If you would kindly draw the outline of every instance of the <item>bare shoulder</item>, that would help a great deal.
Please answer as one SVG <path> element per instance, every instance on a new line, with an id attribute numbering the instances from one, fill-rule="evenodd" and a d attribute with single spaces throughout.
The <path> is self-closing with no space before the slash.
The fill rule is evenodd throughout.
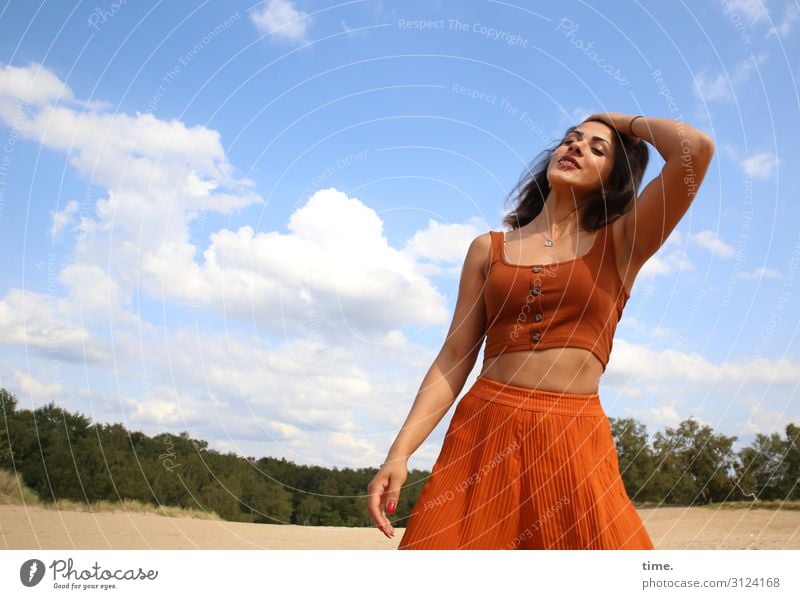
<path id="1" fill-rule="evenodd" d="M 470 263 L 470 271 L 482 273 L 484 277 L 488 275 L 489 268 L 491 261 L 491 251 L 492 243 L 491 232 L 488 231 L 479 235 L 473 239 L 469 247 L 465 261 Z"/>
<path id="2" fill-rule="evenodd" d="M 476 237 L 471 241 L 464 260 L 453 319 L 445 341 L 444 346 L 459 356 L 471 355 L 478 350 L 486 328 L 485 306 L 483 295 L 490 258 L 491 244 L 491 235 L 487 232 Z"/>

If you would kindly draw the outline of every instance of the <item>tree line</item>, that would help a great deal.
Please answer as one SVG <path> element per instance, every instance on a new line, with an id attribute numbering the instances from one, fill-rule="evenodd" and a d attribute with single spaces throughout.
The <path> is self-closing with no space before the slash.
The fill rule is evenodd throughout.
<path id="1" fill-rule="evenodd" d="M 258 459 L 209 449 L 206 441 L 191 438 L 187 432 L 158 434 L 152 437 L 138 431 L 128 431 L 122 424 L 93 424 L 87 416 L 66 411 L 53 403 L 31 410 L 19 410 L 16 396 L 0 388 L 0 468 L 17 473 L 44 502 L 65 499 L 86 503 L 133 499 L 156 506 L 167 505 L 215 512 L 224 520 L 244 522 L 336 526 L 373 526 L 367 510 L 366 488 L 377 468 L 325 468 L 318 466 L 299 465 L 283 458 L 263 457 Z M 733 452 L 734 437 L 723 436 L 691 419 L 654 434 L 651 442 L 644 426 L 634 419 L 610 419 L 625 487 L 633 501 L 686 506 L 733 500 L 800 500 L 800 426 L 787 424 L 785 434 L 757 435 L 752 445 Z M 402 528 L 431 472 L 412 469 L 401 494 L 395 525 Z"/>

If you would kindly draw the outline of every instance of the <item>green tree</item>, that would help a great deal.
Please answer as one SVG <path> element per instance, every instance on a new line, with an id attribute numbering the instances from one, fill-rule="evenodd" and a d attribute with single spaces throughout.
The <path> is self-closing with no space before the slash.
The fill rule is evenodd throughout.
<path id="1" fill-rule="evenodd" d="M 652 499 L 652 484 L 651 477 L 654 469 L 653 454 L 648 441 L 648 437 L 645 426 L 632 418 L 609 418 L 619 460 L 619 465 L 626 491 L 632 500 L 647 500 Z"/>
<path id="2" fill-rule="evenodd" d="M 656 468 L 653 487 L 655 492 L 667 502 L 688 505 L 695 503 L 708 503 L 714 501 L 722 501 L 730 497 L 733 491 L 733 467 L 735 463 L 735 456 L 731 451 L 736 438 L 722 435 L 715 435 L 710 426 L 702 425 L 695 419 L 686 419 L 676 428 L 667 428 L 664 433 L 658 432 L 654 435 L 653 444 L 656 461 Z"/>
<path id="3" fill-rule="evenodd" d="M 785 431 L 786 435 L 786 449 L 782 474 L 781 493 L 785 499 L 800 499 L 800 427 L 790 422 L 786 427 Z"/>
<path id="4" fill-rule="evenodd" d="M 316 525 L 320 524 L 320 516 L 323 505 L 321 501 L 314 495 L 307 495 L 299 503 L 295 512 L 296 516 L 296 523 L 302 525 Z"/>
<path id="5" fill-rule="evenodd" d="M 10 441 L 13 435 L 10 429 L 18 420 L 16 410 L 18 403 L 17 397 L 3 388 L 0 391 L 0 467 L 10 471 L 15 471 L 11 442 Z"/>
<path id="6" fill-rule="evenodd" d="M 758 433 L 752 445 L 741 449 L 738 454 L 739 458 L 735 468 L 738 488 L 741 496 L 764 500 L 781 498 L 782 473 L 787 444 L 777 432 L 767 435 Z"/>

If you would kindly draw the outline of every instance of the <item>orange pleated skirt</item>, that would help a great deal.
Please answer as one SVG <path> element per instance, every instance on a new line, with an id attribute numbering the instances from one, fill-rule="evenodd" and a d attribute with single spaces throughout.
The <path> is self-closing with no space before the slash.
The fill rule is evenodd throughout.
<path id="1" fill-rule="evenodd" d="M 398 549 L 653 549 L 652 542 L 626 491 L 620 474 L 615 443 L 598 394 L 562 393 L 510 385 L 480 376 L 456 406 L 439 455 L 408 520 Z"/>

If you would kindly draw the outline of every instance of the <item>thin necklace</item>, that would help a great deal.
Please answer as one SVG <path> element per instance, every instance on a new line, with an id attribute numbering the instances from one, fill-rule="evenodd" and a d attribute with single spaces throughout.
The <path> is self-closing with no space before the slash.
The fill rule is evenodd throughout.
<path id="1" fill-rule="evenodd" d="M 553 246 L 554 241 L 550 235 L 545 235 L 545 246 L 549 247 Z M 570 212 L 567 216 L 555 223 L 557 225 L 559 224 L 571 216 L 579 207 L 574 210 Z M 559 236 L 557 240 L 561 240 L 561 237 L 566 237 L 574 234 L 580 232 L 580 228 L 579 230 L 568 234 Z M 548 232 L 551 230 L 548 228 Z"/>
<path id="2" fill-rule="evenodd" d="M 553 247 L 553 241 L 550 237 L 545 235 L 545 246 L 549 247 Z M 505 253 L 505 244 L 507 240 L 506 232 L 503 232 L 503 253 L 507 261 L 508 259 Z M 558 241 L 563 237 L 567 237 L 572 235 L 581 231 L 581 229 L 564 235 L 559 236 Z M 555 224 L 558 224 L 562 222 L 578 209 L 578 208 L 570 212 L 567 216 L 560 220 Z M 540 235 L 544 233 L 539 232 Z"/>

